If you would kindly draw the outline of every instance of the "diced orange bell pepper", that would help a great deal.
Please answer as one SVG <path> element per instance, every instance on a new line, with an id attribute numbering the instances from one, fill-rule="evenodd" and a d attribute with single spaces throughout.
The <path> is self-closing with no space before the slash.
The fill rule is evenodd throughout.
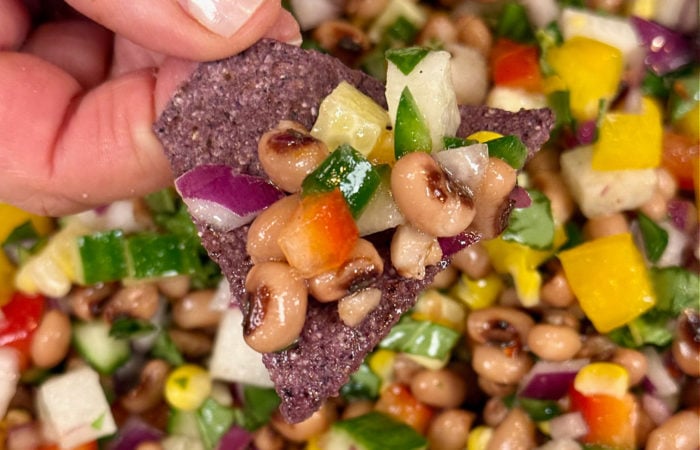
<path id="1" fill-rule="evenodd" d="M 700 170 L 696 161 L 700 152 L 700 145 L 697 140 L 694 141 L 686 135 L 677 133 L 668 130 L 663 133 L 663 143 L 662 166 L 668 170 L 674 177 L 678 183 L 679 187 L 684 190 L 692 190 L 694 177 Z"/>
<path id="2" fill-rule="evenodd" d="M 290 222 L 282 230 L 278 239 L 278 243 L 289 264 L 296 269 L 305 277 L 310 277 L 339 267 L 349 256 L 359 236 L 359 232 L 350 210 L 340 190 L 336 189 L 328 192 L 317 193 L 303 197 L 298 208 Z"/>
<path id="3" fill-rule="evenodd" d="M 388 414 L 412 427 L 420 433 L 424 435 L 434 412 L 432 408 L 416 399 L 405 384 L 393 383 L 385 388 L 382 392 L 375 406 L 376 410 Z"/>
<path id="4" fill-rule="evenodd" d="M 568 282 L 579 301 L 581 307 L 598 331 L 605 333 L 624 325 L 654 306 L 656 299 L 644 259 L 634 242 L 630 233 L 623 233 L 589 241 L 558 254 Z"/>
<path id="5" fill-rule="evenodd" d="M 495 85 L 524 89 L 530 91 L 538 92 L 542 90 L 542 79 L 539 64 L 538 48 L 533 45 L 524 44 L 512 41 L 504 38 L 499 38 L 495 43 L 490 58 L 492 77 Z"/>
<path id="6" fill-rule="evenodd" d="M 621 398 L 600 394 L 584 395 L 572 387 L 569 394 L 572 411 L 581 413 L 588 427 L 588 432 L 583 438 L 583 442 L 618 449 L 635 449 L 635 431 L 632 419 L 635 405 L 633 396 L 628 393 Z"/>
<path id="7" fill-rule="evenodd" d="M 98 441 L 92 441 L 73 447 L 69 450 L 96 450 L 99 448 L 97 442 Z M 36 450 L 61 450 L 61 447 L 56 444 L 44 444 Z"/>

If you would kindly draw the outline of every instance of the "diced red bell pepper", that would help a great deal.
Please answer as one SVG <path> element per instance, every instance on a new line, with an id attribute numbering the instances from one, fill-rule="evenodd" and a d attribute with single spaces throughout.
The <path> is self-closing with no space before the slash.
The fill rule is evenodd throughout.
<path id="1" fill-rule="evenodd" d="M 296 269 L 305 277 L 310 277 L 339 267 L 349 256 L 359 236 L 359 232 L 350 210 L 340 190 L 336 188 L 332 191 L 311 194 L 303 197 L 298 208 L 290 222 L 280 232 L 278 243 L 289 264 Z"/>
<path id="2" fill-rule="evenodd" d="M 571 403 L 571 410 L 580 412 L 588 427 L 588 432 L 583 439 L 584 443 L 594 444 L 617 449 L 635 449 L 635 431 L 632 419 L 635 405 L 633 395 L 628 393 L 620 398 L 602 394 L 584 395 L 572 387 L 569 394 Z"/>
<path id="3" fill-rule="evenodd" d="M 426 431 L 434 412 L 432 408 L 416 399 L 406 385 L 398 383 L 394 383 L 384 388 L 375 406 L 376 410 L 388 414 L 412 427 L 421 434 L 425 434 Z"/>
<path id="4" fill-rule="evenodd" d="M 20 292 L 16 292 L 8 303 L 1 307 L 3 318 L 0 322 L 0 347 L 12 347 L 18 351 L 20 365 L 20 369 L 27 369 L 29 362 L 29 356 L 32 338 L 34 331 L 39 325 L 45 306 L 46 301 L 44 297 L 40 295 L 28 295 Z"/>
<path id="5" fill-rule="evenodd" d="M 694 177 L 700 169 L 696 163 L 700 150 L 700 145 L 696 140 L 695 142 L 688 136 L 670 131 L 665 131 L 663 135 L 663 143 L 662 166 L 672 173 L 681 189 L 692 191 L 693 189 Z"/>
<path id="6" fill-rule="evenodd" d="M 98 450 L 98 446 L 97 441 L 92 441 L 73 447 L 69 450 Z M 59 450 L 62 448 L 55 444 L 44 444 L 35 450 Z"/>
<path id="7" fill-rule="evenodd" d="M 498 86 L 518 88 L 537 92 L 542 90 L 542 78 L 540 70 L 538 48 L 534 45 L 523 44 L 502 38 L 496 41 L 493 48 L 490 59 L 493 82 Z"/>

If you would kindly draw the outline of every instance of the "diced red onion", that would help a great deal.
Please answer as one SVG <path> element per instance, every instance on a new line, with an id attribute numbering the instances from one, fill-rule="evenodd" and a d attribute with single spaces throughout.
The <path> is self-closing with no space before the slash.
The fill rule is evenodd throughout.
<path id="1" fill-rule="evenodd" d="M 576 130 L 576 141 L 578 145 L 587 145 L 592 143 L 595 139 L 597 131 L 597 123 L 593 120 L 589 120 L 580 123 Z"/>
<path id="2" fill-rule="evenodd" d="M 33 449 L 38 448 L 43 444 L 42 439 L 41 430 L 37 422 L 24 423 L 24 424 L 11 427 L 8 431 L 6 439 L 3 448 L 11 449 Z"/>
<path id="3" fill-rule="evenodd" d="M 116 436 L 112 439 L 107 447 L 108 450 L 130 450 L 135 449 L 141 444 L 147 442 L 158 442 L 163 436 L 163 432 L 135 417 L 131 417 L 127 421 L 121 428 Z"/>
<path id="4" fill-rule="evenodd" d="M 326 21 L 338 18 L 342 11 L 343 2 L 339 0 L 290 0 L 290 4 L 302 31 L 306 31 L 315 27 Z"/>
<path id="5" fill-rule="evenodd" d="M 554 439 L 576 439 L 588 434 L 588 427 L 581 413 L 579 412 L 571 412 L 552 418 L 549 422 L 549 426 L 550 436 Z"/>
<path id="6" fill-rule="evenodd" d="M 525 397 L 546 400 L 557 400 L 566 395 L 578 371 L 588 363 L 589 359 L 579 359 L 560 362 L 538 361 L 525 376 L 522 381 L 519 395 Z"/>
<path id="7" fill-rule="evenodd" d="M 529 194 L 525 189 L 520 186 L 516 185 L 509 195 L 509 199 L 513 201 L 515 208 L 526 208 L 530 206 L 532 202 L 532 200 Z"/>
<path id="8" fill-rule="evenodd" d="M 656 425 L 660 425 L 672 415 L 672 411 L 667 403 L 662 399 L 648 393 L 644 393 L 642 396 L 642 407 Z"/>
<path id="9" fill-rule="evenodd" d="M 229 231 L 251 222 L 260 212 L 282 197 L 284 193 L 264 178 L 243 174 L 234 173 L 230 167 L 222 165 L 201 165 L 185 173 L 176 179 L 175 186 L 193 217 L 207 224 L 220 231 Z"/>
<path id="10" fill-rule="evenodd" d="M 667 210 L 671 223 L 680 231 L 685 232 L 687 231 L 688 223 L 693 205 L 690 201 L 682 199 L 675 198 L 668 201 L 667 206 Z"/>
<path id="11" fill-rule="evenodd" d="M 651 348 L 645 348 L 643 351 L 646 357 L 648 367 L 643 386 L 652 394 L 658 397 L 665 397 L 675 395 L 679 392 L 679 385 L 671 376 L 664 363 L 657 351 Z"/>
<path id="12" fill-rule="evenodd" d="M 478 189 L 481 183 L 488 161 L 488 148 L 486 144 L 479 143 L 462 147 L 442 150 L 433 154 L 434 158 L 447 174 L 451 181 L 460 185 L 472 193 Z"/>
<path id="13" fill-rule="evenodd" d="M 630 18 L 632 24 L 635 28 L 646 51 L 645 63 L 647 67 L 660 76 L 678 69 L 691 62 L 694 58 L 692 45 L 689 39 L 681 34 L 660 24 L 634 16 Z"/>
<path id="14" fill-rule="evenodd" d="M 246 450 L 253 439 L 252 434 L 244 429 L 236 426 L 233 426 L 229 431 L 222 436 L 217 446 L 217 450 Z"/>
<path id="15" fill-rule="evenodd" d="M 441 248 L 444 257 L 448 257 L 472 244 L 477 243 L 480 239 L 480 235 L 477 233 L 465 231 L 456 236 L 446 237 L 439 237 L 438 242 Z"/>

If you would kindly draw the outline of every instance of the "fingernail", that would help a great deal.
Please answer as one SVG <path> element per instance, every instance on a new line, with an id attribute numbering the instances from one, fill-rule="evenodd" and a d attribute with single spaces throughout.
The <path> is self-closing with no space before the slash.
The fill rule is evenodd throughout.
<path id="1" fill-rule="evenodd" d="M 202 25 L 211 31 L 217 34 L 225 37 L 229 37 L 239 30 L 257 9 L 262 4 L 263 0 L 178 0 L 181 6 Z"/>

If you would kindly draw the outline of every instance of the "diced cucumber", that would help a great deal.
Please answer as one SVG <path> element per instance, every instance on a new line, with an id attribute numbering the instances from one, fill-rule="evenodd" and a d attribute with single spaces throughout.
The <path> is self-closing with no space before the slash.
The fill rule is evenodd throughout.
<path id="1" fill-rule="evenodd" d="M 418 151 L 431 153 L 433 146 L 428 125 L 408 86 L 406 86 L 402 92 L 397 108 L 394 132 L 395 134 L 394 140 L 395 158 L 399 159 L 408 153 Z"/>
<path id="2" fill-rule="evenodd" d="M 455 135 L 461 120 L 453 84 L 450 62 L 451 56 L 447 51 L 429 51 L 415 66 L 408 74 L 404 74 L 400 67 L 389 60 L 387 71 L 386 96 L 389 114 L 392 121 L 396 127 L 398 109 L 406 87 L 408 88 L 429 130 L 432 144 L 431 151 L 437 151 L 443 148 L 443 137 Z"/>
<path id="3" fill-rule="evenodd" d="M 377 412 L 370 413 L 351 419 L 335 422 L 330 430 L 319 440 L 319 447 L 324 450 L 418 450 L 427 448 L 427 440 L 411 427 L 384 414 Z"/>
<path id="4" fill-rule="evenodd" d="M 174 408 L 171 408 L 168 418 L 167 425 L 167 431 L 169 435 L 174 435 L 187 437 L 196 440 L 201 440 L 197 416 L 196 411 L 185 411 Z"/>
<path id="5" fill-rule="evenodd" d="M 109 335 L 110 326 L 107 322 L 100 320 L 95 320 L 88 322 L 79 322 L 74 325 L 73 330 L 73 339 L 75 347 L 84 359 L 94 368 L 102 374 L 108 375 L 112 373 L 129 359 L 131 353 L 128 341 L 116 339 Z"/>
<path id="6" fill-rule="evenodd" d="M 182 240 L 179 236 L 171 235 L 160 235 L 148 233 L 143 233 L 129 237 L 126 241 L 126 248 L 129 261 L 129 276 L 138 279 L 170 276 L 186 272 L 186 265 L 183 260 Z"/>

